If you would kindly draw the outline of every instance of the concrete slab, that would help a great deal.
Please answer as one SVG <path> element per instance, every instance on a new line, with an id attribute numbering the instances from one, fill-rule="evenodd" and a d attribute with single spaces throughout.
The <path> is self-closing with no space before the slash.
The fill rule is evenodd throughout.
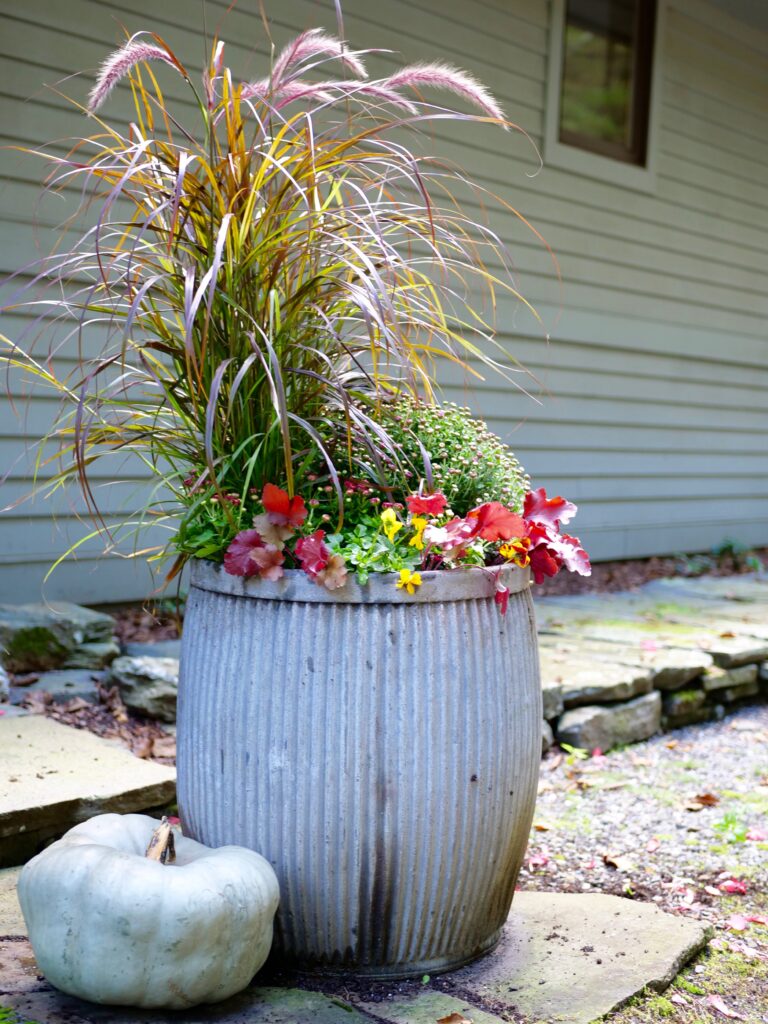
<path id="1" fill-rule="evenodd" d="M 0 870 L 0 936 L 20 936 L 25 937 L 27 934 L 26 927 L 16 893 L 16 887 L 21 868 L 14 867 Z"/>
<path id="2" fill-rule="evenodd" d="M 653 905 L 600 894 L 562 894 L 517 892 L 512 912 L 499 947 L 485 959 L 451 975 L 451 981 L 460 987 L 465 997 L 493 1001 L 534 1020 L 570 1024 L 587 1024 L 616 1008 L 646 988 L 663 991 L 687 961 L 707 942 L 708 934 L 700 924 L 662 912 Z"/>
<path id="3" fill-rule="evenodd" d="M 60 835 L 78 822 L 107 811 L 122 813 L 157 808 L 169 803 L 175 796 L 175 769 L 136 758 L 127 749 L 82 730 L 76 730 L 42 716 L 31 715 L 17 718 L 0 718 L 0 776 L 6 783 L 0 794 L 0 867 L 22 863 L 52 838 Z"/>

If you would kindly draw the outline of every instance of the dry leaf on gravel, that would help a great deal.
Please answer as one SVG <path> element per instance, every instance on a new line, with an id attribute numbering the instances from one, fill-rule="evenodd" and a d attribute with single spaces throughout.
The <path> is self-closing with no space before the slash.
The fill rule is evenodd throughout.
<path id="1" fill-rule="evenodd" d="M 747 886 L 743 881 L 732 878 L 728 878 L 721 882 L 718 888 L 723 892 L 734 895 L 745 895 L 747 892 Z"/>
<path id="2" fill-rule="evenodd" d="M 714 1009 L 722 1015 L 728 1018 L 742 1020 L 746 1020 L 745 1017 L 727 1005 L 719 995 L 708 995 L 706 999 L 707 1005 Z"/>
<path id="3" fill-rule="evenodd" d="M 629 872 L 635 870 L 636 864 L 630 856 L 622 854 L 603 854 L 603 862 L 609 867 L 611 867 L 621 872 Z"/>
<path id="4" fill-rule="evenodd" d="M 720 798 L 714 794 L 707 792 L 694 796 L 686 805 L 686 809 L 693 812 L 699 811 L 706 807 L 716 806 L 720 802 Z"/>
<path id="5" fill-rule="evenodd" d="M 473 1024 L 473 1021 L 469 1018 L 464 1017 L 463 1015 L 457 1012 L 454 1012 L 447 1016 L 437 1019 L 436 1024 Z"/>
<path id="6" fill-rule="evenodd" d="M 661 847 L 661 843 L 659 839 L 655 837 L 650 838 L 646 845 L 646 852 L 650 853 L 654 853 Z"/>

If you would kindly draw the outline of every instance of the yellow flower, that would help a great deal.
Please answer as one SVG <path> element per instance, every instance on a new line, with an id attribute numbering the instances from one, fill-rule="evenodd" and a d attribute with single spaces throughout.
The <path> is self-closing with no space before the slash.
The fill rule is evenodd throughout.
<path id="1" fill-rule="evenodd" d="M 518 538 L 510 541 L 500 546 L 499 551 L 504 558 L 512 562 L 521 568 L 527 567 L 530 563 L 529 549 L 531 544 L 530 538 Z"/>
<path id="2" fill-rule="evenodd" d="M 382 512 L 380 517 L 383 525 L 385 535 L 390 542 L 394 542 L 395 535 L 403 528 L 403 523 L 399 521 L 393 509 L 387 508 Z"/>
<path id="3" fill-rule="evenodd" d="M 423 517 L 415 516 L 411 519 L 411 525 L 416 532 L 409 542 L 409 546 L 413 546 L 419 551 L 423 550 L 425 546 L 423 539 L 423 533 L 428 524 L 428 519 Z"/>
<path id="4" fill-rule="evenodd" d="M 400 572 L 400 578 L 396 585 L 397 589 L 406 589 L 408 594 L 413 595 L 416 587 L 420 586 L 422 582 L 420 573 L 416 572 L 412 572 L 408 569 L 402 569 Z"/>

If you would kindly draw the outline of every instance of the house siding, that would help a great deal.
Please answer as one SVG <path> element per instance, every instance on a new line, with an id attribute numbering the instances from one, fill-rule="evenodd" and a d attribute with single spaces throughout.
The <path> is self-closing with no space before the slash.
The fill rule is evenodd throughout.
<path id="1" fill-rule="evenodd" d="M 547 165 L 539 173 L 535 150 L 522 134 L 503 135 L 483 126 L 435 127 L 434 150 L 454 159 L 531 221 L 557 255 L 563 280 L 558 281 L 548 251 L 513 214 L 498 215 L 492 223 L 513 251 L 522 291 L 542 315 L 543 326 L 506 300 L 496 310 L 501 342 L 536 378 L 515 377 L 528 394 L 498 379 L 472 385 L 444 373 L 446 397 L 471 406 L 510 442 L 535 481 L 580 503 L 576 532 L 598 560 L 705 549 L 730 537 L 749 544 L 768 544 L 768 339 L 766 331 L 768 254 L 767 36 L 700 0 L 669 0 L 660 47 L 663 64 L 655 193 L 641 193 Z M 114 3 L 101 0 L 0 1 L 0 145 L 33 145 L 85 132 L 82 117 L 42 83 L 53 84 L 80 69 L 92 69 L 121 38 L 121 29 L 154 28 L 195 68 L 202 62 L 202 44 L 183 1 Z M 541 148 L 545 114 L 550 10 L 545 0 L 386 0 L 346 0 L 344 30 L 354 45 L 394 49 L 405 59 L 445 58 L 480 75 L 511 116 Z M 88 531 L 75 498 L 54 497 L 0 513 L 0 599 L 36 599 L 45 570 L 60 552 Z M 0 274 L 14 271 L 51 247 L 51 229 L 65 218 L 66 200 L 39 201 L 42 166 L 31 157 L 6 150 L 0 158 Z M 146 569 L 116 556 L 102 557 L 103 542 L 93 538 L 78 549 L 80 561 L 59 567 L 46 585 L 45 596 L 96 602 L 147 596 L 153 585 Z M 1 505 L 10 505 L 29 488 L 30 461 L 22 449 L 49 425 L 55 403 L 41 396 L 20 399 L 21 420 L 7 402 L 0 412 L 0 459 L 9 472 Z M 222 25 L 229 57 L 244 76 L 257 73 L 267 51 L 257 4 L 248 2 L 229 14 Z M 278 46 L 294 31 L 322 22 L 334 29 L 333 4 L 305 0 L 268 4 Z M 128 466 L 123 488 L 104 494 L 107 517 L 118 512 L 126 490 L 141 494 L 141 469 Z M 62 91 L 82 100 L 91 78 L 64 81 Z M 20 314 L 7 314 L 1 332 L 16 338 L 25 323 Z M 129 111 L 127 90 L 116 91 L 109 115 Z M 208 0 L 209 31 L 224 14 L 226 4 Z M 377 65 L 383 72 L 401 58 L 382 54 Z M 183 100 L 183 87 L 168 78 L 170 96 Z"/>

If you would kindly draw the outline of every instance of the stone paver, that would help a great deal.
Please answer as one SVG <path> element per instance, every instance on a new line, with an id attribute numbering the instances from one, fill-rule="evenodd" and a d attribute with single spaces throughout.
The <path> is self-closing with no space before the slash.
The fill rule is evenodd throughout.
<path id="1" fill-rule="evenodd" d="M 598 705 L 574 708 L 565 712 L 558 721 L 556 732 L 558 740 L 579 748 L 590 750 L 597 748 L 604 750 L 616 745 L 636 742 L 651 737 L 660 729 L 662 704 L 661 696 L 657 691 L 620 704 L 605 706 Z"/>
<path id="2" fill-rule="evenodd" d="M 184 1024 L 336 1024 L 359 1024 L 372 1020 L 389 1024 L 434 1024 L 439 1018 L 461 1013 L 475 1024 L 499 1024 L 511 1014 L 525 1014 L 529 1020 L 562 1024 L 587 1024 L 647 987 L 662 990 L 707 940 L 707 931 L 694 921 L 665 914 L 654 906 L 605 895 L 518 892 L 500 946 L 486 958 L 443 977 L 454 993 L 441 992 L 431 983 L 414 988 L 414 995 L 369 1002 L 356 1000 L 340 978 L 336 996 L 294 989 L 254 987 L 216 1007 L 199 1007 L 183 1013 Z M 59 1024 L 179 1024 L 179 1014 L 96 1006 L 57 992 L 39 977 L 17 904 L 0 898 L 0 993 L 3 1002 L 33 1020 Z M 19 870 L 0 874 L 0 892 L 7 891 Z"/>
<path id="3" fill-rule="evenodd" d="M 41 674 L 37 682 L 21 687 L 12 687 L 10 696 L 13 703 L 20 703 L 27 695 L 37 692 L 50 692 L 55 703 L 62 703 L 75 698 L 79 698 L 91 701 L 96 701 L 98 696 L 96 679 L 97 673 L 90 669 L 55 669 Z"/>
<path id="4" fill-rule="evenodd" d="M 30 715 L 16 718 L 0 717 L 0 776 L 4 783 L 0 796 L 0 866 L 19 864 L 34 853 L 45 840 L 61 834 L 78 822 L 107 811 L 122 813 L 159 807 L 173 800 L 175 793 L 175 769 L 138 759 L 123 747 L 102 739 L 84 730 L 76 730 L 41 716 Z"/>
<path id="5" fill-rule="evenodd" d="M 16 886 L 21 869 L 19 866 L 10 868 L 0 869 L 0 936 L 26 936 L 26 927 L 16 893 Z"/>
<path id="6" fill-rule="evenodd" d="M 517 892 L 503 941 L 493 953 L 478 964 L 459 970 L 452 977 L 467 995 L 496 1000 L 536 1021 L 556 1021 L 560 1024 L 586 1024 L 617 1007 L 646 987 L 661 990 L 674 978 L 681 966 L 705 944 L 708 935 L 700 924 L 663 913 L 652 905 L 600 894 L 558 894 Z"/>

